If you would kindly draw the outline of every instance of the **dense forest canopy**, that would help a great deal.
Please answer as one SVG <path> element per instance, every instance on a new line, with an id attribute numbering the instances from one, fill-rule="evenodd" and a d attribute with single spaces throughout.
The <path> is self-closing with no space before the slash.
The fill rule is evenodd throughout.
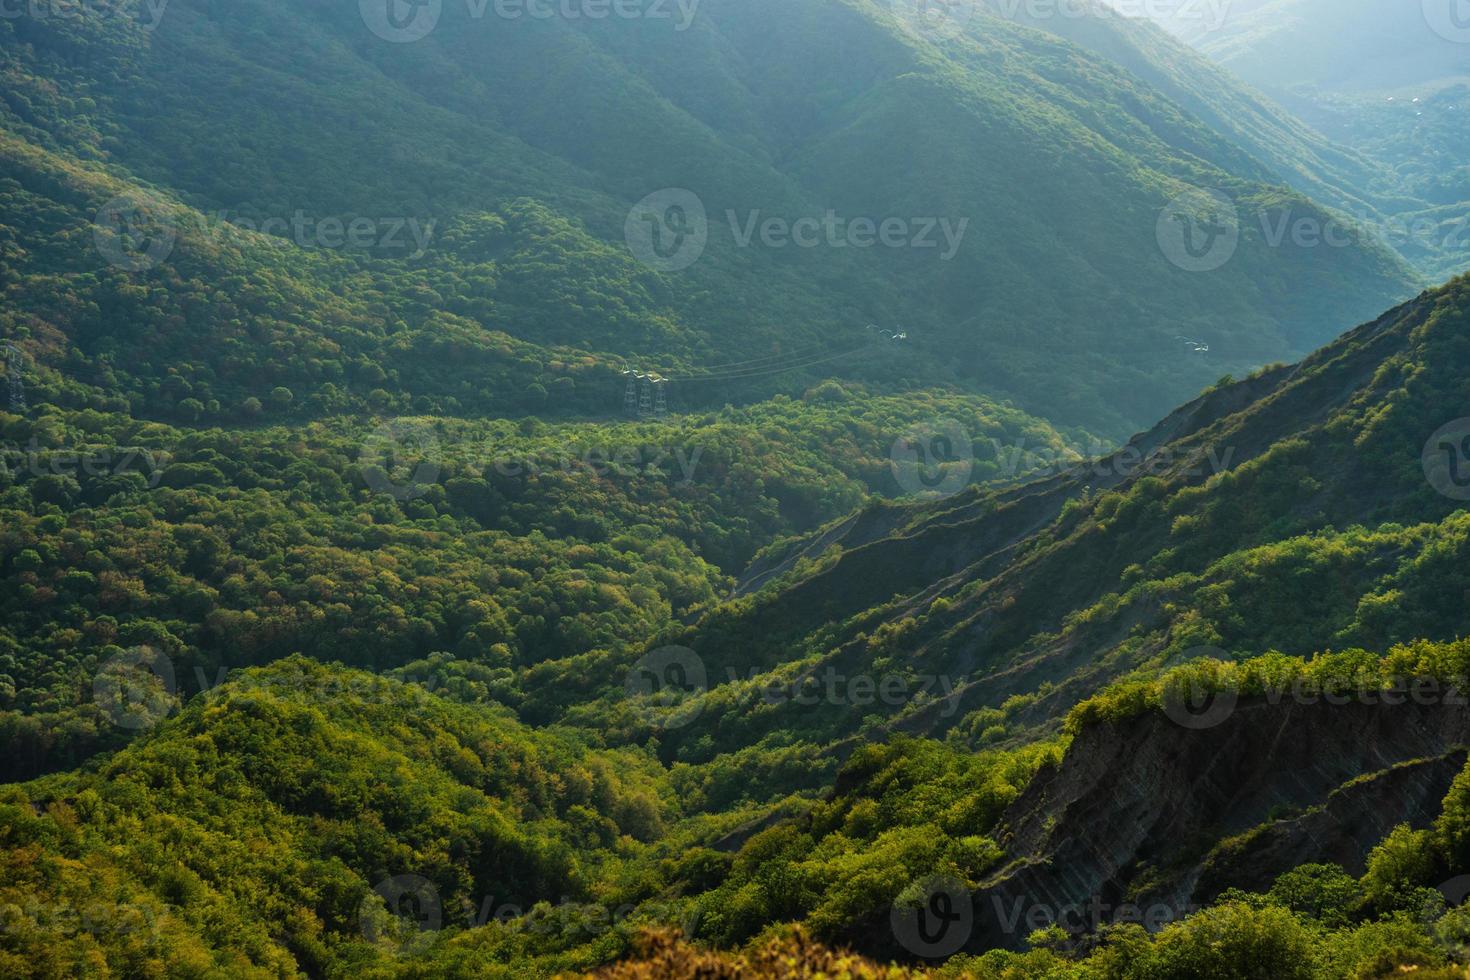
<path id="1" fill-rule="evenodd" d="M 1311 135 L 1270 111 L 1259 111 L 1250 151 L 1220 125 L 1250 99 L 1153 86 L 1103 55 L 997 16 L 978 17 L 963 36 L 932 38 L 870 0 L 704 0 L 686 29 L 657 19 L 501 18 L 448 2 L 430 34 L 413 43 L 384 43 L 350 4 L 172 1 L 153 27 L 123 18 L 5 18 L 1 220 L 26 247 L 4 252 L 9 334 L 34 336 L 32 355 L 126 398 L 155 418 L 241 422 L 279 386 L 296 394 L 286 412 L 604 413 L 618 405 L 617 368 L 627 361 L 678 379 L 756 356 L 844 346 L 871 324 L 909 333 L 902 357 L 826 361 L 820 369 L 896 387 L 948 383 L 1013 399 L 1029 412 L 1123 438 L 1222 375 L 1297 356 L 1412 292 L 1419 279 L 1401 257 L 1300 192 L 1302 161 L 1323 153 Z M 1159 211 L 1195 188 L 1224 195 L 1240 228 L 1230 261 L 1204 274 L 1181 268 L 1158 243 Z M 630 212 L 667 199 L 705 217 L 680 269 L 626 243 Z M 798 390 L 799 372 L 684 385 L 679 397 L 700 408 Z M 1352 233 L 1349 247 L 1325 248 L 1274 232 L 1283 219 Z M 139 224 L 138 254 L 121 253 L 111 236 L 124 219 Z M 92 224 L 109 237 L 99 259 Z M 823 85 L 799 84 L 814 69 Z"/>
<path id="2" fill-rule="evenodd" d="M 1203 32 L 1118 14 L 1127 5 L 818 0 L 515 4 L 223 0 L 6 6 L 0 1 L 0 977 L 658 977 L 1309 978 L 1464 977 L 1470 964 L 1470 645 L 1470 294 L 1461 69 L 1470 50 L 1403 5 L 1243 2 Z"/>

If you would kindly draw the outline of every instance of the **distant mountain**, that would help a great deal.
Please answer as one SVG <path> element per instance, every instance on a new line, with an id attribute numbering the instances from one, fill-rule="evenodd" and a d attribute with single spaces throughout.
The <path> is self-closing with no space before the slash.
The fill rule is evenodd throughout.
<path id="1" fill-rule="evenodd" d="M 1051 16 L 1047 7 L 984 0 L 994 15 L 1061 37 L 1115 63 L 1189 111 L 1225 139 L 1269 166 L 1281 180 L 1322 202 L 1354 213 L 1386 203 L 1375 199 L 1371 189 L 1380 168 L 1369 159 L 1327 139 L 1199 51 L 1156 29 L 1151 21 L 1112 12 L 1104 0 L 1068 4 L 1069 16 Z M 1222 28 L 1242 13 L 1242 5 L 1235 2 L 1217 10 L 1206 4 L 1196 4 L 1179 13 L 1186 23 L 1217 24 Z"/>
<path id="2" fill-rule="evenodd" d="M 1470 167 L 1466 162 L 1464 110 L 1470 103 L 1470 89 L 1453 81 L 1468 72 L 1465 46 L 1434 34 L 1411 4 L 1379 4 L 1366 11 L 1352 4 L 1204 3 L 1131 5 L 1120 1 L 1112 14 L 1102 1 L 1069 7 L 1069 16 L 1046 16 L 997 1 L 994 5 L 1019 21 L 1066 38 L 1120 64 L 1191 111 L 1227 139 L 1269 164 L 1291 186 L 1352 215 L 1362 234 L 1386 243 L 1435 283 L 1458 274 L 1470 266 Z M 1124 15 L 1143 9 L 1155 15 L 1154 21 L 1197 48 L 1165 35 L 1142 17 Z M 1313 58 L 1333 70 L 1349 65 L 1337 79 L 1313 71 Z M 1395 78 L 1383 92 L 1364 79 Z"/>
<path id="3" fill-rule="evenodd" d="M 9 18 L 0 28 L 7 84 L 0 111 L 9 181 L 0 220 L 31 248 L 4 253 L 9 336 L 33 337 L 37 362 L 52 366 L 66 347 L 73 377 L 116 379 L 133 402 L 162 417 L 240 418 L 246 401 L 289 388 L 296 412 L 385 401 L 439 411 L 592 411 L 621 405 L 617 372 L 625 362 L 692 379 L 678 394 L 693 407 L 791 389 L 792 380 L 722 366 L 779 356 L 891 385 L 954 383 L 1013 398 L 1029 411 L 1121 436 L 1224 373 L 1304 354 L 1336 329 L 1412 293 L 1413 276 L 1391 252 L 1366 239 L 1336 249 L 1272 232 L 1281 216 L 1323 227 L 1336 220 L 1282 181 L 1342 204 L 1353 164 L 1243 96 L 1211 96 L 1158 46 L 1081 47 L 982 13 L 956 27 L 911 22 L 868 0 L 704 2 L 691 22 L 506 19 L 448 3 L 431 33 L 411 44 L 382 39 L 352 5 L 174 2 L 154 25 L 117 18 Z M 90 226 L 108 200 L 146 187 L 167 255 L 110 266 L 95 250 Z M 651 254 L 637 262 L 626 236 L 651 234 L 633 206 L 671 188 L 705 216 L 679 270 Z M 1240 231 L 1204 267 L 1169 255 L 1212 243 L 1179 203 L 1224 201 Z M 897 359 L 847 355 L 868 324 L 906 328 L 910 351 Z M 59 265 L 81 272 L 59 293 L 43 271 Z M 365 249 L 338 249 L 351 222 L 363 222 Z M 567 386 L 551 363 L 588 359 Z M 865 223 L 888 226 L 883 247 L 868 244 Z M 267 343 L 232 354 L 246 327 Z M 1178 342 L 1179 335 L 1207 342 L 1208 356 Z M 151 296 L 154 323 L 133 309 Z"/>
<path id="4" fill-rule="evenodd" d="M 1275 0 L 1255 6 L 1233 7 L 1221 27 L 1191 37 L 1202 53 L 1270 94 L 1332 140 L 1377 163 L 1378 174 L 1359 186 L 1364 198 L 1381 202 L 1374 219 L 1380 237 L 1434 279 L 1461 273 L 1470 265 L 1470 165 L 1466 162 L 1470 84 L 1470 21 L 1458 0 L 1429 0 L 1421 4 L 1376 0 Z"/>
<path id="5" fill-rule="evenodd" d="M 1263 3 L 1232 6 L 1220 26 L 1185 33 L 1208 55 L 1245 79 L 1268 90 L 1289 91 L 1307 86 L 1335 92 L 1375 93 L 1440 84 L 1470 77 L 1470 22 L 1456 0 L 1428 0 L 1422 3 L 1403 3 L 1392 0 L 1269 0 Z"/>

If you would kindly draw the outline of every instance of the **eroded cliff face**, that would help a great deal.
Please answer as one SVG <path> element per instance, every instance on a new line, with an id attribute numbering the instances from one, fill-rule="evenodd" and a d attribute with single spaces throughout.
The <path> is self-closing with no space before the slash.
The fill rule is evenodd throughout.
<path id="1" fill-rule="evenodd" d="M 1401 823 L 1427 827 L 1439 813 L 1452 782 L 1467 764 L 1467 750 L 1458 747 L 1442 756 L 1406 762 L 1352 781 L 1330 794 L 1324 804 L 1268 822 L 1237 838 L 1218 844 L 1204 863 L 1194 886 L 1192 901 L 1207 905 L 1229 887 L 1260 891 L 1269 889 L 1281 871 L 1301 863 L 1336 863 L 1355 876 L 1363 874 L 1366 854 Z"/>
<path id="2" fill-rule="evenodd" d="M 975 925 L 968 949 L 1020 948 L 1031 931 L 1054 920 L 1078 934 L 1113 921 L 1139 921 L 1156 928 L 1211 900 L 1227 887 L 1267 888 L 1278 874 L 1304 863 L 1333 862 L 1360 873 L 1368 851 L 1399 822 L 1424 827 L 1436 817 L 1451 781 L 1465 765 L 1470 735 L 1470 707 L 1458 692 L 1439 690 L 1422 697 L 1356 699 L 1350 703 L 1258 698 L 1223 704 L 1184 725 L 1162 712 L 1151 712 L 1122 722 L 1093 725 L 1080 732 L 1060 765 L 1042 770 L 1007 812 L 1000 837 L 1009 861 L 975 895 Z"/>

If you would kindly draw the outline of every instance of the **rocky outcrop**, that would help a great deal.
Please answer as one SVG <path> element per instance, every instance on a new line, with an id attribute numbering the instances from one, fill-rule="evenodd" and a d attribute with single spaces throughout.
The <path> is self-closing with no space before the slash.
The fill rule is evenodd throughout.
<path id="1" fill-rule="evenodd" d="M 1268 889 L 1283 869 L 1306 863 L 1338 864 L 1357 876 L 1365 870 L 1365 857 L 1396 825 L 1428 826 L 1438 814 L 1454 779 L 1467 765 L 1467 750 L 1458 749 L 1439 757 L 1408 762 L 1352 781 L 1330 794 L 1325 802 L 1297 816 L 1269 821 L 1240 837 L 1220 843 L 1204 862 L 1193 892 L 1194 902 L 1207 905 L 1228 887 L 1259 891 Z"/>
<path id="2" fill-rule="evenodd" d="M 1011 861 L 975 895 L 976 924 L 969 948 L 1020 947 L 1036 923 L 1057 920 L 1071 931 L 1087 931 L 1107 922 L 1132 920 L 1160 926 L 1231 887 L 1266 888 L 1278 874 L 1306 862 L 1333 862 L 1360 872 L 1367 852 L 1398 822 L 1424 826 L 1436 816 L 1450 782 L 1465 764 L 1470 735 L 1470 708 L 1452 694 L 1429 703 L 1349 704 L 1243 701 L 1213 727 L 1193 731 L 1154 711 L 1118 724 L 1095 725 L 1079 734 L 1060 765 L 1041 771 L 1006 815 L 1002 840 Z"/>

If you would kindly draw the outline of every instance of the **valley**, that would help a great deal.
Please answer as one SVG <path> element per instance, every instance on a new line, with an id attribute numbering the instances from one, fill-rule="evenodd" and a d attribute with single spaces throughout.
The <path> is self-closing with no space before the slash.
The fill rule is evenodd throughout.
<path id="1" fill-rule="evenodd" d="M 1470 308 L 1461 43 L 1425 43 L 1418 9 L 1292 0 L 1178 6 L 1158 24 L 1104 6 L 844 0 L 694 0 L 629 5 L 175 0 L 0 19 L 0 977 L 953 977 L 1106 980 L 1464 978 L 1469 961 L 1470 689 Z"/>

